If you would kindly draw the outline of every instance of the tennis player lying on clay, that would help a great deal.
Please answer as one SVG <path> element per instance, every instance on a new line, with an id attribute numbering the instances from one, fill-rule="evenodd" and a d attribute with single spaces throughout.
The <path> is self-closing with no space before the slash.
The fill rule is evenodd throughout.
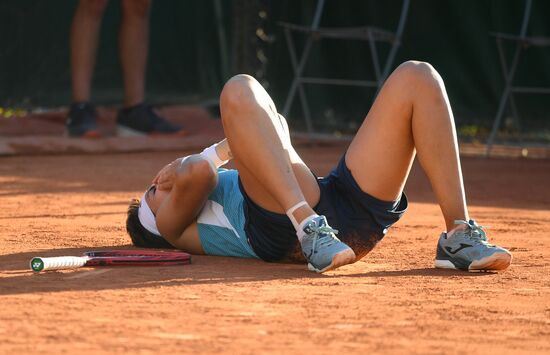
<path id="1" fill-rule="evenodd" d="M 328 176 L 319 178 L 314 175 L 292 147 L 286 121 L 277 111 L 271 97 L 255 79 L 247 75 L 236 75 L 225 84 L 220 97 L 221 116 L 226 139 L 200 153 L 175 160 L 161 170 L 141 199 L 132 201 L 128 212 L 127 229 L 134 244 L 140 247 L 174 247 L 190 253 L 258 258 L 270 262 L 283 260 L 306 261 L 310 270 L 322 272 L 355 262 L 370 252 L 407 209 L 407 200 L 403 189 L 416 154 L 429 179 L 442 212 L 447 231 L 438 238 L 435 267 L 468 270 L 502 270 L 510 265 L 512 257 L 509 251 L 489 243 L 482 227 L 469 217 L 466 203 L 452 111 L 442 79 L 432 66 L 424 62 L 409 61 L 399 66 L 386 81 L 362 125 L 341 160 Z M 231 159 L 235 162 L 236 170 L 217 169 Z"/>

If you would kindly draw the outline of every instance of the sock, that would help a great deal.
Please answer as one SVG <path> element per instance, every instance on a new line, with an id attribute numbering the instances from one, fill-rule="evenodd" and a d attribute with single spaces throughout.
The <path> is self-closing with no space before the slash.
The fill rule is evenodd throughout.
<path id="1" fill-rule="evenodd" d="M 300 242 L 301 242 L 305 234 L 303 231 L 303 227 L 310 221 L 314 218 L 319 216 L 317 214 L 313 214 L 307 217 L 300 223 L 299 224 L 293 214 L 294 211 L 303 206 L 307 206 L 308 205 L 306 201 L 301 201 L 287 210 L 286 213 L 289 218 L 291 221 L 296 231 L 297 236 Z"/>

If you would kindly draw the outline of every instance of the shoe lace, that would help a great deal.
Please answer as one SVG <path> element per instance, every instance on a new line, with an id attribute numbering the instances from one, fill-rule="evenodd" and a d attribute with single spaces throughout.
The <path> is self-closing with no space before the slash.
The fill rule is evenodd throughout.
<path id="1" fill-rule="evenodd" d="M 332 245 L 339 240 L 331 235 L 334 234 L 338 234 L 338 230 L 334 229 L 329 226 L 324 225 L 320 226 L 314 225 L 310 226 L 311 232 L 313 235 L 313 241 L 312 254 L 316 252 L 317 246 L 323 247 Z"/>
<path id="2" fill-rule="evenodd" d="M 474 242 L 485 244 L 489 241 L 483 228 L 491 228 L 488 226 L 482 226 L 478 224 L 473 220 L 466 221 L 464 220 L 456 220 L 453 222 L 457 225 L 466 225 L 467 228 L 462 232 L 467 236 Z"/>

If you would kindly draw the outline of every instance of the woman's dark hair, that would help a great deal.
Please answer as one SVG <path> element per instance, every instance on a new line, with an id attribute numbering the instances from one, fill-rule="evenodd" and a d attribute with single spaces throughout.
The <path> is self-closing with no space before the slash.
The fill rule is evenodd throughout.
<path id="1" fill-rule="evenodd" d="M 150 232 L 146 229 L 143 226 L 139 221 L 138 212 L 140 205 L 140 199 L 132 199 L 129 205 L 127 213 L 126 229 L 134 245 L 138 247 L 153 248 L 166 248 L 175 249 L 172 245 L 166 241 L 163 237 Z"/>

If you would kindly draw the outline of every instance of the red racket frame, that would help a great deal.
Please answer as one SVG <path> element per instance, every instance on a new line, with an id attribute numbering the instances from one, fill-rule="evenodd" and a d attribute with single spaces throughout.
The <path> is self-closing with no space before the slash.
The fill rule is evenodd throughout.
<path id="1" fill-rule="evenodd" d="M 84 256 L 88 258 L 85 266 L 129 266 L 133 265 L 140 266 L 159 266 L 166 265 L 191 264 L 191 255 L 187 253 L 180 251 L 148 250 L 106 250 L 104 251 L 93 251 L 85 252 Z"/>

